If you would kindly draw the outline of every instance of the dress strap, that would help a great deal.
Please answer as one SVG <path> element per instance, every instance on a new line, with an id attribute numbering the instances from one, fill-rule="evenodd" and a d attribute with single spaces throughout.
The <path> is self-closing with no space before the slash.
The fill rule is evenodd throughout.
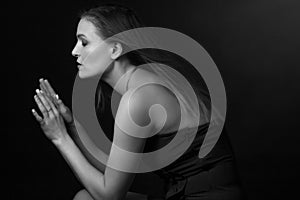
<path id="1" fill-rule="evenodd" d="M 131 72 L 129 76 L 128 80 L 126 84 L 126 92 L 128 89 L 128 85 L 129 81 L 131 78 L 131 77 L 133 74 L 137 69 L 137 67 L 135 67 Z"/>

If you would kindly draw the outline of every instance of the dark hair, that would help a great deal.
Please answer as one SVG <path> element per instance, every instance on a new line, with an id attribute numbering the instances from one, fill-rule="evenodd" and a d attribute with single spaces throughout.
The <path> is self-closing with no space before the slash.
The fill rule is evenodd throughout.
<path id="1" fill-rule="evenodd" d="M 122 5 L 114 4 L 104 4 L 90 9 L 81 13 L 80 18 L 85 19 L 93 23 L 97 30 L 100 37 L 104 40 L 115 35 L 124 31 L 140 27 L 144 27 L 144 25 L 138 18 L 134 11 L 127 7 Z M 155 49 L 147 49 L 142 49 L 131 51 L 121 56 L 120 58 L 126 56 L 130 63 L 136 66 L 147 63 L 160 63 L 172 66 L 176 70 L 180 73 L 184 75 L 190 81 L 195 83 L 191 86 L 198 86 L 192 88 L 201 93 L 201 99 L 206 107 L 210 109 L 210 100 L 207 88 L 201 76 L 195 77 L 191 76 L 198 73 L 191 65 L 191 64 L 184 59 L 179 56 L 167 51 Z M 107 84 L 100 80 L 97 87 L 96 100 L 96 110 L 100 112 L 104 111 L 105 107 L 105 102 L 109 100 L 111 96 L 112 92 L 112 88 L 109 88 Z M 199 83 L 202 84 L 200 89 L 199 87 Z"/>
<path id="2" fill-rule="evenodd" d="M 127 7 L 115 4 L 105 4 L 100 6 L 92 8 L 88 10 L 81 13 L 80 16 L 81 19 L 85 19 L 93 23 L 99 32 L 98 33 L 102 39 L 106 39 L 126 30 L 128 30 L 139 27 L 143 27 L 142 22 L 138 18 L 134 11 Z"/>

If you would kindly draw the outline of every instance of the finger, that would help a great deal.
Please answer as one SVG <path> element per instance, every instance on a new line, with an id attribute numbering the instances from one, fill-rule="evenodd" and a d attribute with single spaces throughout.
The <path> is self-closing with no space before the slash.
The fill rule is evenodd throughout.
<path id="1" fill-rule="evenodd" d="M 58 113 L 57 108 L 59 108 L 59 106 L 57 102 L 57 98 L 56 100 L 53 96 L 52 97 L 49 91 L 47 86 L 46 85 L 45 81 L 41 78 L 42 79 L 39 79 L 40 84 L 40 88 L 41 88 L 44 94 L 44 96 L 48 102 L 51 108 L 53 110 L 53 114 L 56 116 L 58 116 L 59 112 Z M 52 118 L 52 114 L 50 113 L 50 114 L 49 117 L 51 116 Z M 51 110 L 49 111 L 49 112 L 51 112 Z M 53 103 L 54 101 L 54 105 Z"/>
<path id="2" fill-rule="evenodd" d="M 60 100 L 58 94 L 53 93 L 55 94 L 50 97 L 54 100 L 52 101 L 54 104 L 58 109 L 61 113 L 65 113 L 67 110 L 67 109 L 61 99 Z"/>
<path id="3" fill-rule="evenodd" d="M 51 106 L 50 106 L 48 101 L 45 99 L 45 95 L 43 91 L 37 89 L 36 91 L 38 95 L 39 98 L 44 106 L 46 110 L 47 112 L 48 110 L 48 115 L 50 110 L 51 110 Z"/>
<path id="4" fill-rule="evenodd" d="M 47 111 L 37 95 L 34 95 L 34 98 L 39 108 L 42 113 L 44 118 L 48 117 Z"/>
<path id="5" fill-rule="evenodd" d="M 50 84 L 48 80 L 44 80 L 43 83 L 43 87 L 44 85 L 49 94 L 51 100 L 53 100 L 55 106 L 58 108 L 60 107 L 62 102 L 61 101 L 59 98 L 58 94 L 56 94 L 56 93 Z"/>
<path id="6" fill-rule="evenodd" d="M 40 90 L 39 93 L 39 97 L 47 110 L 49 117 L 49 118 L 53 119 L 51 118 L 54 118 L 55 115 L 54 110 L 52 110 L 51 104 L 50 106 L 51 101 L 44 92 Z M 57 111 L 56 108 L 55 110 Z"/>
<path id="7" fill-rule="evenodd" d="M 58 109 L 61 114 L 65 117 L 66 117 L 65 115 L 67 111 L 67 108 L 59 97 L 54 90 L 50 84 L 48 80 L 44 79 L 46 80 L 40 79 L 41 87 L 43 87 L 45 91 L 46 90 L 49 94 L 49 99 L 53 100 L 52 103 L 54 103 L 54 104 Z"/>
<path id="8" fill-rule="evenodd" d="M 51 86 L 49 88 L 49 84 L 48 82 L 48 87 L 44 79 L 40 78 L 42 79 L 39 79 L 40 85 L 40 89 L 41 87 L 42 91 L 44 91 L 46 95 L 49 99 L 50 101 L 54 102 L 54 104 L 57 108 L 58 106 L 57 100 L 59 99 L 59 98 L 57 94 L 55 94 L 55 93 Z"/>
<path id="9" fill-rule="evenodd" d="M 61 113 L 63 114 L 67 112 L 67 108 L 62 101 L 63 100 L 58 99 L 56 102 Z"/>
<path id="10" fill-rule="evenodd" d="M 37 112 L 36 113 L 35 109 L 32 109 L 32 113 L 36 119 L 40 124 L 43 124 L 44 122 L 43 118 L 39 116 Z"/>
<path id="11" fill-rule="evenodd" d="M 53 103 L 48 97 L 49 96 L 44 96 L 47 101 L 49 104 L 51 108 L 51 109 L 50 113 L 52 111 L 56 117 L 57 115 L 58 117 L 59 113 L 56 107 Z"/>
<path id="12" fill-rule="evenodd" d="M 44 91 L 46 95 L 50 96 L 50 92 L 48 90 L 47 85 L 46 87 L 45 82 L 43 78 L 39 79 L 41 91 L 42 89 L 43 93 Z"/>
<path id="13" fill-rule="evenodd" d="M 58 108 L 60 108 L 60 107 L 62 104 L 62 100 L 60 100 L 58 94 L 55 95 L 50 97 L 54 100 L 53 101 L 54 105 Z"/>
<path id="14" fill-rule="evenodd" d="M 50 94 L 50 96 L 55 97 L 56 97 L 56 94 L 54 90 L 48 81 L 49 80 L 44 80 L 45 88 L 46 86 L 47 90 Z"/>

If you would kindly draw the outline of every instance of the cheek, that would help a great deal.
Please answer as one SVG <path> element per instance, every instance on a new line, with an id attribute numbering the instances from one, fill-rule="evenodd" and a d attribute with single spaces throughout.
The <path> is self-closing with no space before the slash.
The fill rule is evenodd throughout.
<path id="1" fill-rule="evenodd" d="M 90 53 L 90 51 L 86 50 L 82 50 L 81 53 L 82 61 L 82 63 L 83 65 L 86 59 Z"/>
<path id="2" fill-rule="evenodd" d="M 102 45 L 98 47 L 91 51 L 84 52 L 85 56 L 82 64 L 88 68 L 93 69 L 97 71 L 101 71 L 103 72 L 109 65 L 112 61 L 112 60 L 110 57 L 109 52 L 106 46 Z"/>

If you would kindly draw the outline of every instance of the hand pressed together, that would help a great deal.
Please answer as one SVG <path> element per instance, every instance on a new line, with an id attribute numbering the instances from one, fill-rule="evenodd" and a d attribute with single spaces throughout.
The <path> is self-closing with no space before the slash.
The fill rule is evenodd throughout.
<path id="1" fill-rule="evenodd" d="M 65 106 L 61 99 L 60 99 L 50 84 L 47 80 L 40 79 L 40 87 L 41 89 L 54 104 L 57 108 L 59 112 L 62 116 L 64 119 L 67 126 L 68 126 L 74 123 L 73 118 L 73 116 L 70 110 L 67 106 Z"/>
<path id="2" fill-rule="evenodd" d="M 65 125 L 65 121 L 68 126 L 73 126 L 74 124 L 72 114 L 69 109 L 65 106 L 55 93 L 47 80 L 40 79 L 40 86 L 41 90 L 37 89 L 36 92 L 37 93 L 34 97 L 39 109 L 44 117 L 42 117 L 32 108 L 32 112 L 38 122 L 39 122 L 42 129 L 45 134 L 52 142 L 59 143 L 66 139 L 67 130 Z"/>

